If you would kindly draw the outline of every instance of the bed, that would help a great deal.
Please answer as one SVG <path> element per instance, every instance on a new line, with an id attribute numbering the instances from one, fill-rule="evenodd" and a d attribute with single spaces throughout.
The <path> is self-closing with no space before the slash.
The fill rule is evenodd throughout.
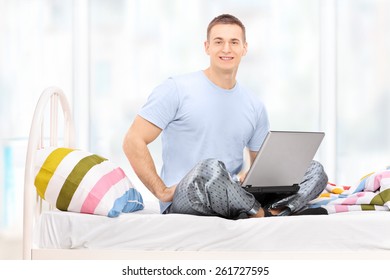
<path id="1" fill-rule="evenodd" d="M 37 172 L 36 163 L 40 151 L 46 148 L 57 149 L 57 147 L 75 149 L 75 131 L 71 109 L 65 95 L 60 88 L 51 87 L 44 90 L 36 106 L 31 125 L 25 168 L 23 238 L 23 259 L 30 259 L 182 259 L 321 259 L 390 258 L 390 211 L 352 211 L 328 215 L 309 215 L 255 219 L 229 220 L 217 217 L 205 217 L 173 214 L 165 215 L 159 214 L 158 202 L 154 200 L 143 201 L 141 193 L 137 193 L 135 185 L 130 187 L 137 197 L 126 211 L 110 215 L 94 213 L 99 206 L 87 214 L 76 211 L 65 211 L 42 197 L 36 185 Z"/>

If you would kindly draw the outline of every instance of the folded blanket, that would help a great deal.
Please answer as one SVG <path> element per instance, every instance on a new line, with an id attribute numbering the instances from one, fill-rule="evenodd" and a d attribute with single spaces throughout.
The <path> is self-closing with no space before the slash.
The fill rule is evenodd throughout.
<path id="1" fill-rule="evenodd" d="M 319 197 L 309 202 L 309 208 L 316 208 L 320 207 L 325 209 L 330 214 L 343 212 L 375 210 L 380 211 L 390 211 L 390 168 L 387 169 L 371 173 L 365 176 L 354 186 L 338 185 L 339 184 L 328 183 L 326 188 L 319 196 Z"/>

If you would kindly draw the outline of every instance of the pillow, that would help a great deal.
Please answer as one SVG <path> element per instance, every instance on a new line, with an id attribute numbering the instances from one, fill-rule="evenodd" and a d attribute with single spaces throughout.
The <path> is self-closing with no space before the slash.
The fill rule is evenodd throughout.
<path id="1" fill-rule="evenodd" d="M 58 209 L 64 211 L 102 215 L 110 217 L 117 217 L 123 212 L 133 212 L 144 208 L 143 200 L 141 195 L 134 187 L 122 169 L 107 159 L 95 154 L 75 149 L 58 147 L 50 147 L 37 150 L 35 165 L 35 186 L 40 197 Z"/>

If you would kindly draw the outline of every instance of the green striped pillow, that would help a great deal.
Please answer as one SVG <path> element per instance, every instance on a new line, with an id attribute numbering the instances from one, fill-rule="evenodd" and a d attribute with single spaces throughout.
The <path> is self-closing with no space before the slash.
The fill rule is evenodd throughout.
<path id="1" fill-rule="evenodd" d="M 35 163 L 35 186 L 40 197 L 48 202 L 59 210 L 116 217 L 123 212 L 131 212 L 143 209 L 143 202 L 141 194 L 136 190 L 122 169 L 107 159 L 95 154 L 75 149 L 51 147 L 38 150 Z"/>

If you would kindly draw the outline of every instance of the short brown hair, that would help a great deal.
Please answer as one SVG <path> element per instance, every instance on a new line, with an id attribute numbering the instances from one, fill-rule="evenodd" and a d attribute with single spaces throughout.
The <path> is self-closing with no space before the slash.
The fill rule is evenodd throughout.
<path id="1" fill-rule="evenodd" d="M 210 30 L 211 32 L 212 27 L 213 27 L 218 24 L 233 24 L 237 25 L 242 29 L 244 42 L 246 42 L 246 34 L 245 27 L 241 21 L 239 19 L 232 15 L 228 14 L 223 14 L 214 18 L 209 24 L 207 30 L 207 40 L 209 40 Z"/>

